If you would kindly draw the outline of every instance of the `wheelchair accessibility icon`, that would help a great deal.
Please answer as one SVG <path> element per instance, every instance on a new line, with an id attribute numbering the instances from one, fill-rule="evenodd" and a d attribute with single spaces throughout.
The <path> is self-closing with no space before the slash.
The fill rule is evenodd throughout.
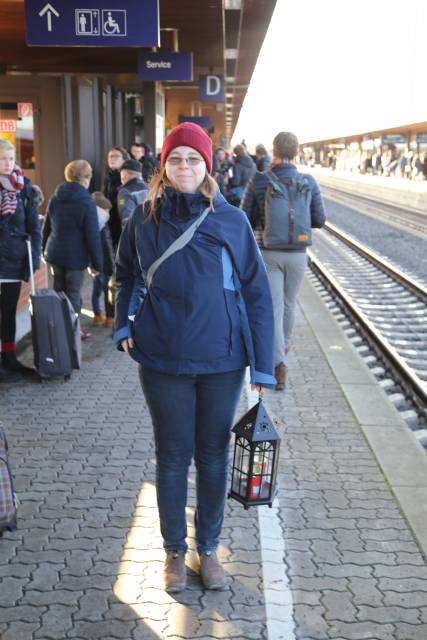
<path id="1" fill-rule="evenodd" d="M 102 32 L 104 36 L 127 36 L 126 14 L 126 10 L 102 10 Z"/>

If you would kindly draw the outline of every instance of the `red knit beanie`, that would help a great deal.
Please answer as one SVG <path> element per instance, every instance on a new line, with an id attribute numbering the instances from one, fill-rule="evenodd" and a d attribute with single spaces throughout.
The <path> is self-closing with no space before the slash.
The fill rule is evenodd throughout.
<path id="1" fill-rule="evenodd" d="M 206 163 L 208 172 L 211 173 L 212 169 L 212 142 L 210 138 L 199 125 L 191 122 L 184 122 L 175 127 L 165 139 L 162 147 L 161 156 L 161 166 L 164 167 L 167 157 L 173 149 L 179 146 L 186 146 L 191 147 L 200 153 Z"/>

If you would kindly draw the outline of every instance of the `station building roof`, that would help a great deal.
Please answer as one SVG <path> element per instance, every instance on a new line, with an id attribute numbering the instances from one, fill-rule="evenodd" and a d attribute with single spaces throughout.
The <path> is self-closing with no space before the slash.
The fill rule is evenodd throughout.
<path id="1" fill-rule="evenodd" d="M 324 146 L 343 143 L 359 142 L 368 139 L 373 139 L 390 134 L 400 134 L 410 136 L 420 133 L 427 133 L 427 121 L 421 122 L 402 125 L 385 129 L 380 129 L 347 135 L 338 137 L 315 140 L 308 140 L 300 143 L 304 146 Z"/>
<path id="2" fill-rule="evenodd" d="M 178 29 L 179 51 L 193 51 L 195 81 L 199 74 L 220 74 L 225 76 L 228 96 L 227 109 L 231 130 L 235 126 L 256 62 L 263 41 L 276 4 L 276 0 L 184 0 L 160 0 L 160 29 Z M 137 51 L 133 48 L 110 48 L 27 47 L 25 36 L 24 0 L 0 0 L 0 73 L 16 74 L 21 73 L 38 73 L 109 74 L 120 75 L 125 86 L 138 85 L 137 70 Z M 172 34 L 161 30 L 161 50 L 172 51 Z M 174 84 L 178 89 L 186 83 Z"/>

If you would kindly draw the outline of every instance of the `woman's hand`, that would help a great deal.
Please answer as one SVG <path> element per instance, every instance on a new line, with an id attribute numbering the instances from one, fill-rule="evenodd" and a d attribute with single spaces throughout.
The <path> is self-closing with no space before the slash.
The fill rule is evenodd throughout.
<path id="1" fill-rule="evenodd" d="M 257 391 L 259 394 L 264 395 L 268 390 L 268 389 L 260 385 L 256 384 L 251 384 L 251 390 L 253 391 Z"/>
<path id="2" fill-rule="evenodd" d="M 134 346 L 134 342 L 132 338 L 127 338 L 121 342 L 121 346 L 126 353 L 129 353 L 129 349 L 133 348 Z"/>

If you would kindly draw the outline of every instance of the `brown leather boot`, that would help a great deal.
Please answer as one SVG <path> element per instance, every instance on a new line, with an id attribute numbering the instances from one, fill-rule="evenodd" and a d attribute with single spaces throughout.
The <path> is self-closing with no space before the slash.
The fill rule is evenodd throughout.
<path id="1" fill-rule="evenodd" d="M 102 313 L 95 313 L 94 316 L 93 321 L 93 325 L 96 326 L 104 326 L 105 320 L 106 320 L 106 316 Z"/>
<path id="2" fill-rule="evenodd" d="M 200 573 L 203 584 L 206 589 L 215 590 L 220 590 L 226 587 L 226 575 L 223 568 L 220 563 L 215 552 L 210 550 L 209 552 L 203 553 L 200 557 Z"/>
<path id="3" fill-rule="evenodd" d="M 284 390 L 286 386 L 287 370 L 287 366 L 282 362 L 275 367 L 275 369 L 276 389 L 278 391 Z"/>
<path id="4" fill-rule="evenodd" d="M 185 552 L 168 551 L 166 556 L 163 573 L 164 577 L 165 590 L 169 593 L 176 593 L 185 589 L 187 578 L 185 562 Z"/>

